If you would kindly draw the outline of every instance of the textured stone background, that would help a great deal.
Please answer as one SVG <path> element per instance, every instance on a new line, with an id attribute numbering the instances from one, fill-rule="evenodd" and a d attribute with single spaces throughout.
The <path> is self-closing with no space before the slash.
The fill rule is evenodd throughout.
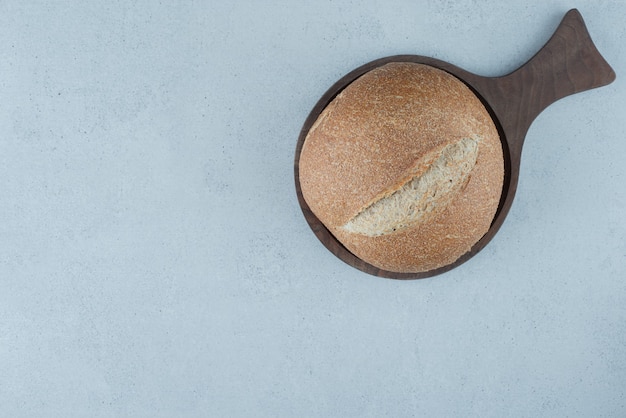
<path id="1" fill-rule="evenodd" d="M 206 1 L 4 1 L 0 3 L 0 415 L 9 417 L 128 416 L 138 417 L 209 416 L 216 417 L 593 416 L 626 417 L 626 83 L 626 2 L 401 1 L 252 1 L 230 2 Z M 408 282 L 379 279 L 352 269 L 329 253 L 310 232 L 295 198 L 292 165 L 299 128 L 322 92 L 349 70 L 378 57 L 406 53 L 433 56 L 487 76 L 509 73 L 530 58 L 547 40 L 568 8 L 578 6 L 600 51 L 615 69 L 619 79 L 608 87 L 565 98 L 541 113 L 527 136 L 517 199 L 501 231 L 485 250 L 458 269 L 437 278 Z"/>

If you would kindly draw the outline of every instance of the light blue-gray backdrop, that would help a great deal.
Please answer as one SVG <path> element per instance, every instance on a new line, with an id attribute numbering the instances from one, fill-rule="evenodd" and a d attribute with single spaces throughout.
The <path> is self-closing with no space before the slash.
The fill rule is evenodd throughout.
<path id="1" fill-rule="evenodd" d="M 622 1 L 237 1 L 20 1 L 0 0 L 0 415 L 8 417 L 470 417 L 626 417 L 626 83 L 626 3 Z M 570 7 L 579 8 L 599 49 L 617 73 L 617 81 L 608 87 L 565 98 L 541 114 L 527 134 L 517 198 L 502 229 L 485 250 L 460 268 L 433 279 L 405 282 L 374 278 L 348 266 L 329 253 L 312 234 L 300 211 L 294 192 L 293 158 L 299 130 L 313 104 L 332 83 L 357 66 L 380 57 L 404 53 L 433 56 L 485 76 L 504 75 L 526 62 L 547 40 Z"/>

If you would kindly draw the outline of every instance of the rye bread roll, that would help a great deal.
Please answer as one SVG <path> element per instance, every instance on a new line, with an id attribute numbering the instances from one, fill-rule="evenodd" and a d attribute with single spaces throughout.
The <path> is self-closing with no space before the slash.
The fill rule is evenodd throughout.
<path id="1" fill-rule="evenodd" d="M 299 161 L 299 177 L 303 197 L 314 214 L 347 249 L 362 260 L 387 271 L 412 273 L 428 271 L 451 264 L 468 251 L 487 232 L 497 210 L 502 190 L 504 166 L 502 148 L 497 130 L 488 112 L 468 87 L 452 75 L 430 66 L 412 63 L 390 63 L 366 73 L 348 86 L 325 108 L 311 128 L 304 142 Z"/>

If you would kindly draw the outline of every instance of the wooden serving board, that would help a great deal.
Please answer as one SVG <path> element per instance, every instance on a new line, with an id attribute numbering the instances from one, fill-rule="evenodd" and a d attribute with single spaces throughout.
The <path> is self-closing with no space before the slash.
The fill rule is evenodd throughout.
<path id="1" fill-rule="evenodd" d="M 318 239 L 334 254 L 346 263 L 367 273 L 382 277 L 398 279 L 415 279 L 429 277 L 448 271 L 467 261 L 486 246 L 498 231 L 509 211 L 517 188 L 522 148 L 526 134 L 532 122 L 547 106 L 564 97 L 576 93 L 610 84 L 616 77 L 613 70 L 600 54 L 593 43 L 580 13 L 575 8 L 567 13 L 551 38 L 538 53 L 519 69 L 505 76 L 492 78 L 479 76 L 448 63 L 432 58 L 416 55 L 402 55 L 383 58 L 368 63 L 354 70 L 335 83 L 322 97 L 311 111 L 301 130 L 295 153 L 294 171 L 297 196 L 305 218 Z M 411 62 L 425 64 L 447 71 L 467 84 L 482 102 L 491 115 L 499 132 L 502 143 L 505 162 L 505 175 L 500 204 L 489 231 L 465 254 L 454 263 L 431 271 L 420 273 L 400 273 L 382 270 L 361 260 L 346 249 L 326 228 L 311 211 L 302 195 L 299 178 L 299 159 L 303 144 L 309 130 L 325 107 L 347 86 L 366 72 L 391 62 Z"/>

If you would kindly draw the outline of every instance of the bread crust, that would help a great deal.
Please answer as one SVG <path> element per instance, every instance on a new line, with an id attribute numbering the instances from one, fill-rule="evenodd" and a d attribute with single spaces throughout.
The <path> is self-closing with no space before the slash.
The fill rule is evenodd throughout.
<path id="1" fill-rule="evenodd" d="M 299 176 L 303 197 L 315 215 L 346 248 L 361 259 L 384 270 L 409 273 L 429 271 L 452 263 L 465 253 L 487 232 L 497 209 L 502 189 L 504 167 L 502 149 L 497 130 L 488 112 L 468 87 L 452 75 L 430 66 L 413 63 L 389 63 L 365 74 L 345 88 L 322 112 L 305 139 L 299 161 Z M 443 148 L 464 138 L 478 138 L 478 154 L 467 184 L 433 217 L 426 222 L 398 232 L 374 237 L 348 232 L 341 227 L 372 203 L 394 192 L 413 177 L 422 173 Z"/>

